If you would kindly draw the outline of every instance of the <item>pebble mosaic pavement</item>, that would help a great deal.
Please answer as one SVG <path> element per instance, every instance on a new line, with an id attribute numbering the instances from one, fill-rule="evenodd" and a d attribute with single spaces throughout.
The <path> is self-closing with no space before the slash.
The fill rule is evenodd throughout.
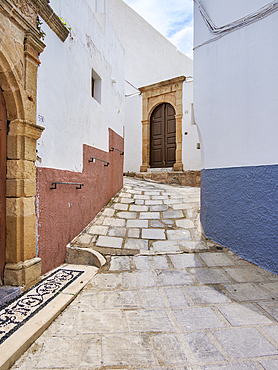
<path id="1" fill-rule="evenodd" d="M 37 313 L 80 276 L 82 275 L 83 271 L 78 271 L 63 269 L 58 269 L 30 288 L 20 296 L 8 303 L 0 307 L 0 345 L 31 318 Z"/>
<path id="2" fill-rule="evenodd" d="M 107 263 L 87 285 L 72 304 L 63 312 L 12 368 L 24 370 L 61 369 L 69 370 L 116 369 L 129 370 L 133 369 L 204 370 L 278 370 L 278 276 L 245 261 L 230 251 L 221 249 L 201 235 L 198 221 L 199 201 L 199 188 L 177 187 L 130 179 L 125 179 L 124 189 L 96 218 L 71 245 L 96 249 L 106 255 Z"/>

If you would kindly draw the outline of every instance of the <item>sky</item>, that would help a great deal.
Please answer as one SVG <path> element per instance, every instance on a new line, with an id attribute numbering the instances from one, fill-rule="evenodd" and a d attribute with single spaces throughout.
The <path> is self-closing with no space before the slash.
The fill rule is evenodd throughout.
<path id="1" fill-rule="evenodd" d="M 170 41 L 182 52 L 186 55 L 191 58 L 193 57 L 192 44 L 193 46 L 193 0 L 124 0 L 124 1 Z"/>

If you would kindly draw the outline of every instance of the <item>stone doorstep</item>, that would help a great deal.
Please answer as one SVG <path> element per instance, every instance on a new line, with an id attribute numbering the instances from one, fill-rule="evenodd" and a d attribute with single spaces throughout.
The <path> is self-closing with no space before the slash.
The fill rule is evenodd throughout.
<path id="1" fill-rule="evenodd" d="M 8 370 L 15 362 L 28 348 L 46 329 L 65 308 L 75 299 L 78 294 L 96 274 L 98 270 L 96 267 L 64 264 L 57 269 L 64 268 L 83 271 L 85 272 L 71 284 L 36 314 L 19 329 L 14 332 L 9 338 L 0 345 L 0 370 Z M 52 273 L 54 270 L 49 273 Z"/>
<path id="2" fill-rule="evenodd" d="M 135 177 L 139 179 L 143 179 L 149 181 L 151 181 L 163 184 L 176 185 L 183 186 L 200 187 L 201 171 L 168 171 L 164 172 L 148 171 L 146 172 L 139 172 L 132 174 L 134 178 Z M 129 176 L 131 175 L 125 172 L 125 176 Z"/>

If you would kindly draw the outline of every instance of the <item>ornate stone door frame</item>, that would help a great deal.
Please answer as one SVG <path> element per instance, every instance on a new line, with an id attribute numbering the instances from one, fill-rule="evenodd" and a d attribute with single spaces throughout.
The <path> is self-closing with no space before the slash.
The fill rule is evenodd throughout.
<path id="1" fill-rule="evenodd" d="M 183 93 L 183 83 L 187 77 L 181 76 L 179 77 L 142 87 L 140 89 L 143 98 L 142 105 L 143 114 L 142 112 L 142 165 L 140 168 L 140 172 L 146 172 L 149 167 L 150 169 L 150 121 L 153 110 L 160 104 L 165 103 L 169 103 L 174 107 L 176 114 L 175 116 L 176 120 L 176 162 L 174 165 L 174 171 L 183 171 L 182 154 L 182 129 L 183 107 L 182 101 Z"/>
<path id="2" fill-rule="evenodd" d="M 38 54 L 43 51 L 45 45 L 41 41 L 38 34 L 30 29 L 25 31 L 21 29 L 23 36 L 22 53 L 19 57 L 18 51 L 12 47 L 15 43 L 8 23 L 4 23 L 6 37 L 0 51 L 0 86 L 3 92 L 7 114 L 8 125 L 7 146 L 6 200 L 6 264 L 4 270 L 4 285 L 26 285 L 39 278 L 41 270 L 40 258 L 36 258 L 35 233 L 36 222 L 35 215 L 36 178 L 35 162 L 36 158 L 36 141 L 41 135 L 43 128 L 36 124 L 36 112 L 37 68 L 39 63 Z M 20 65 L 24 66 L 22 70 L 18 69 Z"/>
<path id="3" fill-rule="evenodd" d="M 5 103 L 2 91 L 0 88 L 0 284 L 3 279 L 3 274 L 6 258 L 5 242 L 6 214 L 6 155 L 7 127 L 6 110 Z"/>
<path id="4" fill-rule="evenodd" d="M 38 279 L 41 273 L 41 259 L 36 257 L 36 221 L 35 208 L 36 186 L 36 142 L 41 135 L 44 128 L 36 125 L 37 71 L 39 63 L 39 55 L 44 49 L 45 45 L 40 38 L 40 33 L 37 27 L 37 17 L 38 13 L 63 42 L 66 38 L 69 32 L 49 5 L 47 0 L 0 0 L 0 22 L 1 26 L 0 39 L 0 87 L 3 93 L 7 115 L 7 128 L 6 195 L 6 262 L 4 270 L 4 285 L 28 286 Z"/>
<path id="5" fill-rule="evenodd" d="M 35 213 L 36 175 L 35 161 L 36 157 L 36 142 L 44 129 L 36 124 L 37 68 L 40 62 L 38 56 L 43 50 L 45 46 L 41 40 L 38 30 L 32 25 L 36 23 L 36 13 L 32 13 L 35 21 L 31 24 L 29 19 L 25 19 L 15 7 L 11 13 L 7 3 L 1 1 L 2 10 L 0 14 L 0 21 L 2 28 L 0 39 L 1 46 L 0 53 L 0 87 L 3 93 L 7 115 L 7 121 L 6 184 L 6 251 L 5 255 L 6 263 L 4 270 L 4 285 L 27 285 L 39 278 L 41 270 L 40 258 L 36 258 L 35 231 L 36 224 Z"/>

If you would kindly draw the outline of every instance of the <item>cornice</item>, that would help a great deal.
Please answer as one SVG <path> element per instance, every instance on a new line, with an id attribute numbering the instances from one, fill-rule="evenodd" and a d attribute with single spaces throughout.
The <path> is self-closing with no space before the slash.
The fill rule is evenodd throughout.
<path id="1" fill-rule="evenodd" d="M 172 85 L 183 82 L 187 79 L 186 78 L 185 76 L 182 76 L 178 77 L 163 81 L 153 84 L 142 87 L 139 88 L 140 92 L 144 93 L 148 91 L 150 91 L 166 86 Z"/>
<path id="2" fill-rule="evenodd" d="M 36 26 L 36 17 L 38 13 L 44 21 L 56 34 L 61 40 L 61 41 L 65 41 L 69 33 L 69 31 L 62 22 L 57 15 L 50 6 L 48 0 L 0 0 L 0 7 L 21 26 L 24 30 L 31 29 L 36 32 L 39 37 L 39 32 Z"/>
<path id="3" fill-rule="evenodd" d="M 25 30 L 30 29 L 37 33 L 37 34 L 39 38 L 39 32 L 36 27 L 35 27 L 33 22 L 29 22 L 31 21 L 23 14 L 21 12 L 10 0 L 0 0 L 0 8 L 2 8 L 17 24 Z"/>
<path id="4" fill-rule="evenodd" d="M 53 10 L 49 4 L 49 0 L 29 0 L 37 7 L 38 11 L 38 13 L 42 18 L 63 42 L 65 41 L 69 33 L 69 31 L 61 21 L 58 16 Z"/>

